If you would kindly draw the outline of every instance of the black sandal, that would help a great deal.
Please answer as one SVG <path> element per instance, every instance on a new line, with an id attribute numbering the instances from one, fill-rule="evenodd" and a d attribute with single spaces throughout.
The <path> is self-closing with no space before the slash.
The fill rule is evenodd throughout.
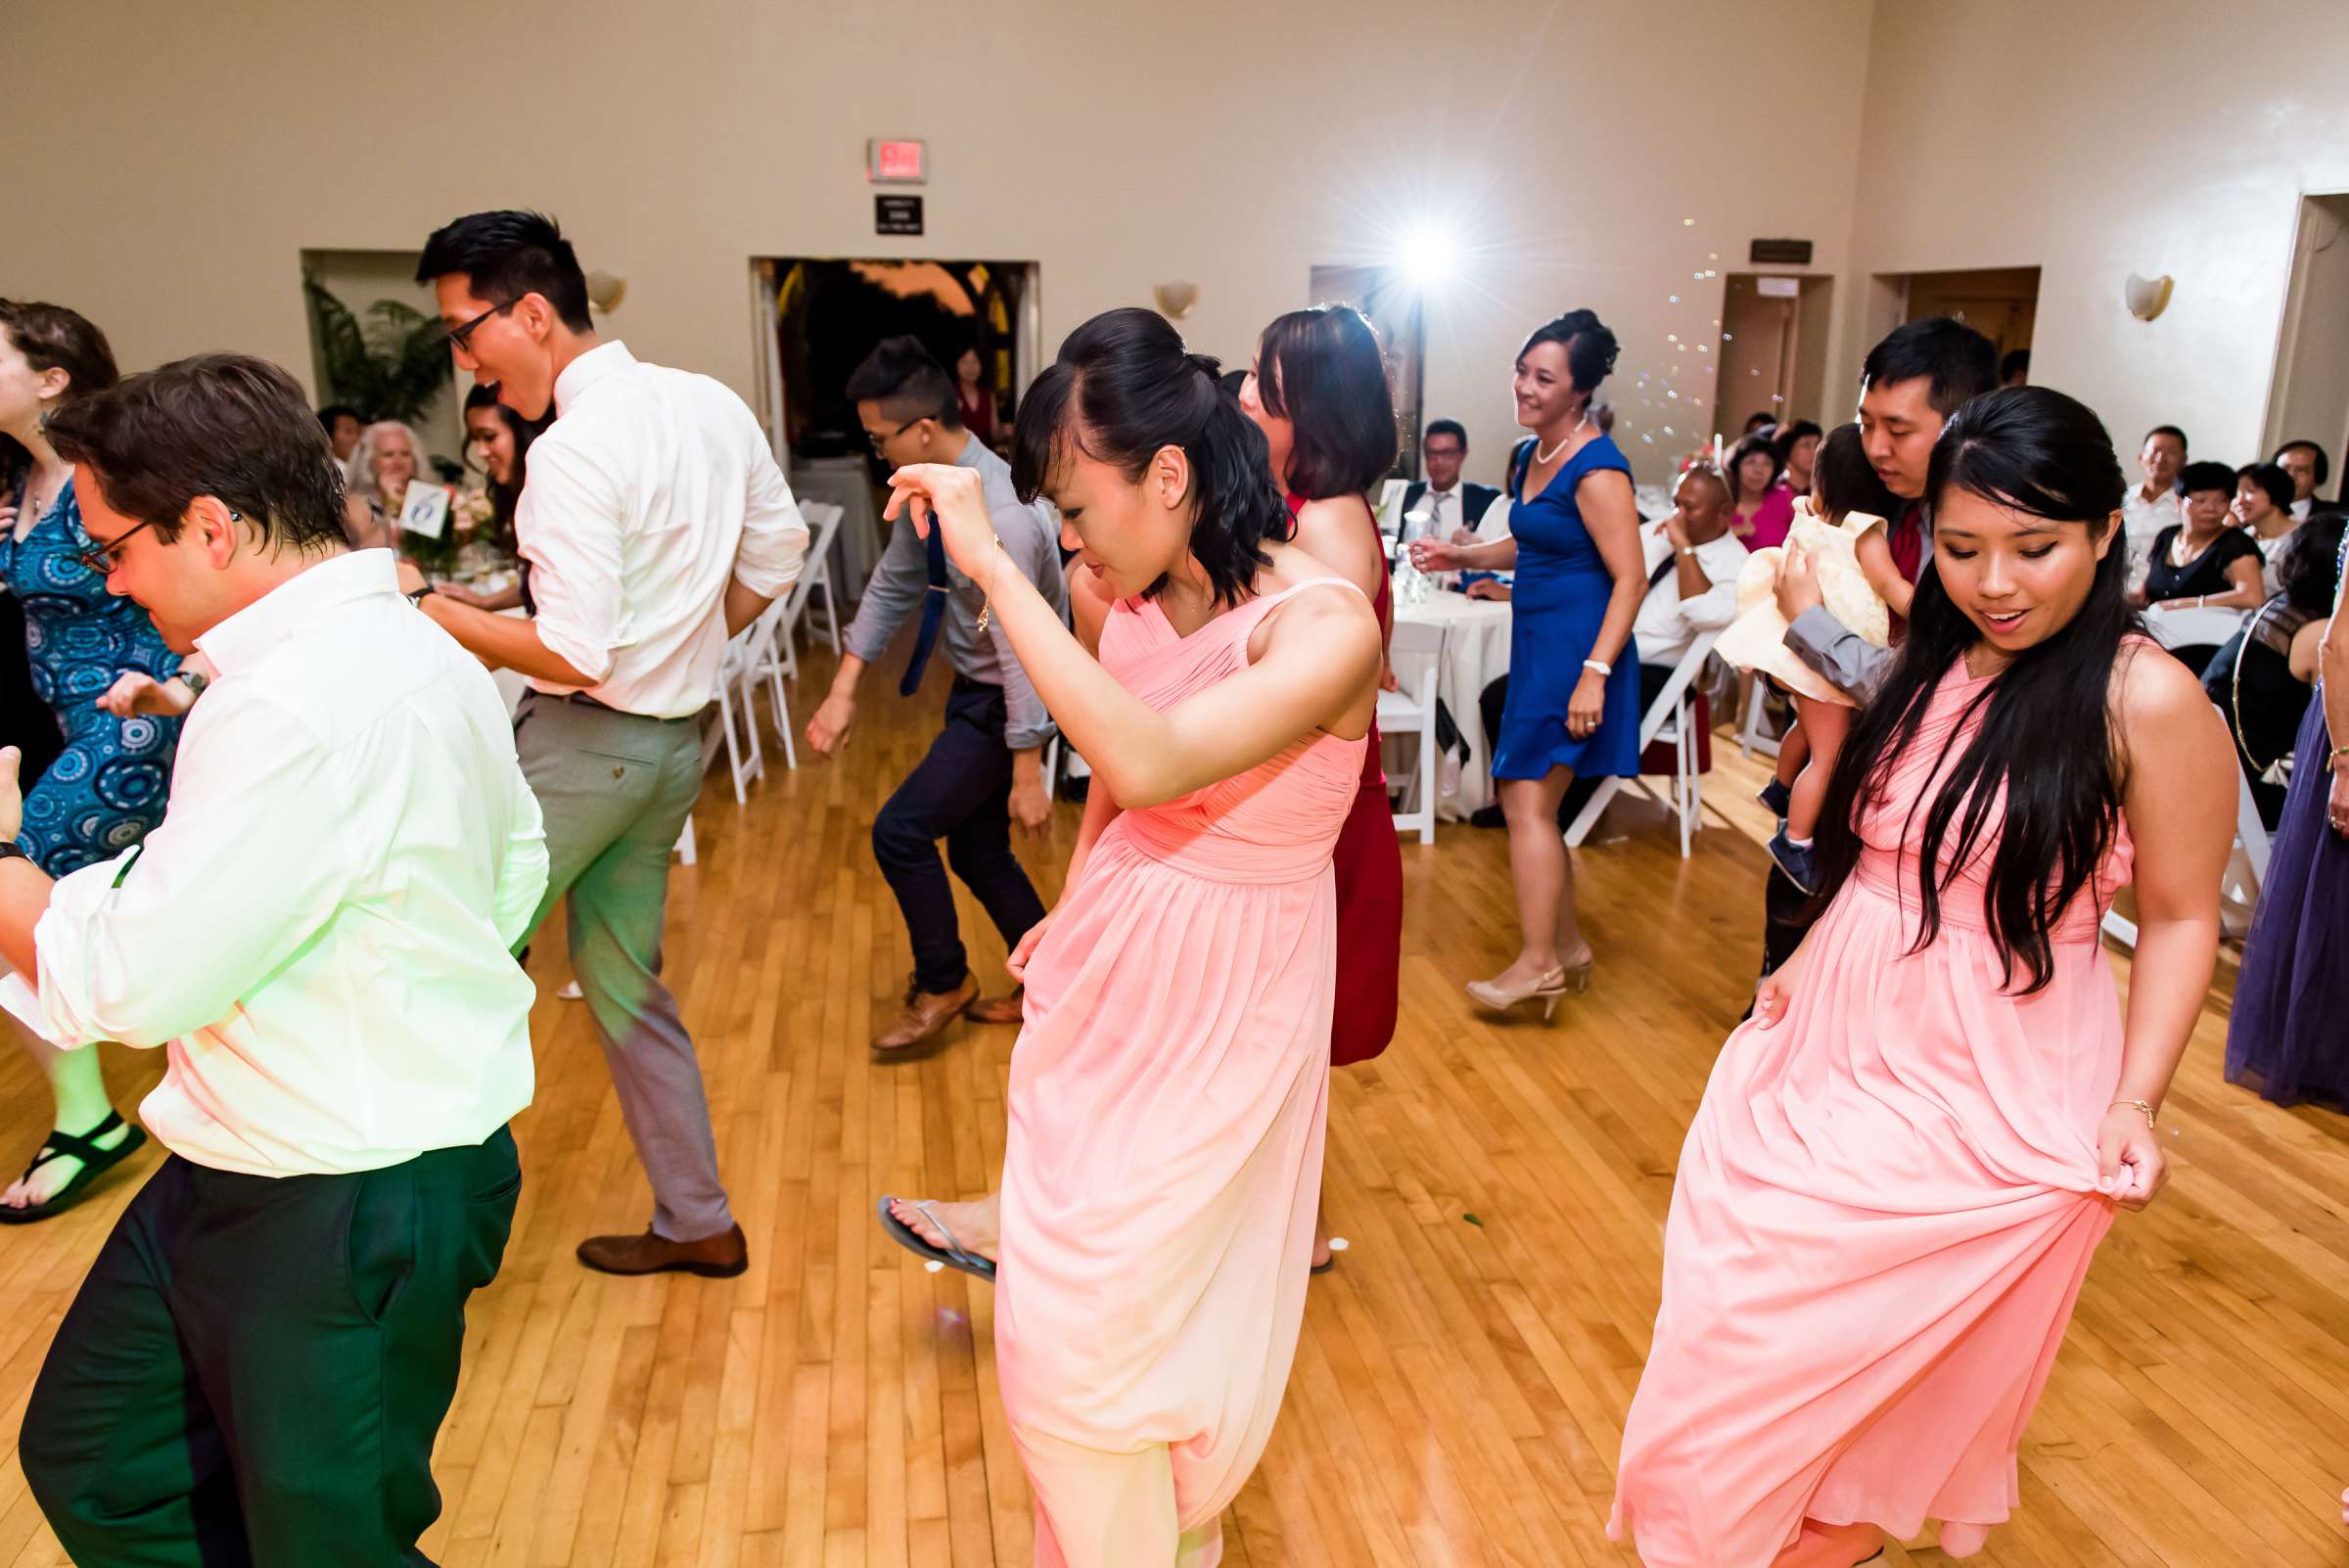
<path id="1" fill-rule="evenodd" d="M 0 1205 L 0 1224 L 27 1224 L 51 1218 L 80 1201 L 92 1183 L 146 1143 L 146 1133 L 134 1125 L 119 1144 L 104 1149 L 95 1141 L 127 1125 L 118 1114 L 110 1110 L 109 1117 L 86 1134 L 74 1135 L 53 1130 L 23 1174 L 26 1178 L 50 1162 L 65 1156 L 78 1159 L 83 1168 L 57 1193 L 45 1202 L 22 1208 Z"/>
<path id="2" fill-rule="evenodd" d="M 951 1243 L 944 1249 L 934 1246 L 890 1212 L 895 1198 L 883 1196 L 877 1206 L 877 1217 L 886 1233 L 900 1246 L 929 1262 L 964 1272 L 992 1283 L 997 1275 L 994 1260 L 962 1249 L 949 1229 L 936 1216 L 933 1205 L 936 1200 L 909 1201 L 909 1207 L 919 1210 Z"/>

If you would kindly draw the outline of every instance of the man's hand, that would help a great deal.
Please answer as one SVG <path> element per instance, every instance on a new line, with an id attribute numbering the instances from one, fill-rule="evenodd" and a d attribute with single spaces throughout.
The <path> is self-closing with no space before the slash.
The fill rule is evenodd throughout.
<path id="1" fill-rule="evenodd" d="M 1473 600 L 1486 600 L 1499 602 L 1509 602 L 1512 595 L 1511 585 L 1490 578 L 1484 578 L 1472 583 L 1465 591 L 1465 596 Z"/>
<path id="2" fill-rule="evenodd" d="M 819 755 L 830 756 L 837 753 L 856 719 L 856 706 L 852 697 L 836 691 L 828 695 L 808 721 L 806 732 L 808 743 Z"/>
<path id="3" fill-rule="evenodd" d="M 1051 805 L 1043 785 L 1039 752 L 1035 748 L 1014 753 L 1014 773 L 1008 804 L 1010 817 L 1028 837 L 1038 840 L 1047 836 L 1051 817 Z"/>
<path id="4" fill-rule="evenodd" d="M 23 801 L 19 773 L 23 754 L 17 747 L 0 747 L 0 839 L 14 841 L 22 830 Z"/>
<path id="5" fill-rule="evenodd" d="M 1775 595 L 1781 617 L 1791 624 L 1805 611 L 1824 604 L 1815 564 L 1808 551 L 1790 544 L 1785 549 L 1779 572 Z"/>
<path id="6" fill-rule="evenodd" d="M 1472 530 L 1466 527 L 1457 527 L 1450 536 L 1450 542 L 1455 545 L 1470 546 L 1482 542 L 1478 534 Z"/>

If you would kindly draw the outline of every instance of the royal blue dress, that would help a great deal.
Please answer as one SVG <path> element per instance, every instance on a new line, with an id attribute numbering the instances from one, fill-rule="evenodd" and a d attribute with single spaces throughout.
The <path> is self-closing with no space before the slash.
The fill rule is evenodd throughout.
<path id="1" fill-rule="evenodd" d="M 1509 680 L 1491 769 L 1495 779 L 1538 779 L 1561 765 L 1581 776 L 1636 776 L 1639 755 L 1640 690 L 1636 647 L 1630 636 L 1612 661 L 1600 724 L 1579 741 L 1567 732 L 1568 705 L 1597 641 L 1615 582 L 1583 521 L 1576 499 L 1577 486 L 1589 474 L 1609 469 L 1631 476 L 1630 464 L 1611 438 L 1601 435 L 1574 453 L 1536 498 L 1521 496 L 1528 465 L 1512 467 L 1509 523 L 1516 544 Z"/>
<path id="2" fill-rule="evenodd" d="M 136 669 L 163 681 L 180 666 L 139 604 L 108 593 L 105 578 L 78 558 L 94 544 L 83 529 L 71 481 L 23 539 L 0 528 L 0 577 L 23 604 L 33 689 L 56 716 L 65 747 L 26 796 L 19 844 L 50 875 L 59 876 L 120 853 L 162 818 L 180 720 L 144 716 L 119 719 L 94 706 L 121 672 Z"/>

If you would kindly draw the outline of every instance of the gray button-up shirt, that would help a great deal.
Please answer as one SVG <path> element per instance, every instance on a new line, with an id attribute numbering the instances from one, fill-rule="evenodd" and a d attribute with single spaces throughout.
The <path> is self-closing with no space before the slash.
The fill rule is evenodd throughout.
<path id="1" fill-rule="evenodd" d="M 945 568 L 951 590 L 938 645 L 956 672 L 973 681 L 1001 686 L 1006 696 L 1006 746 L 1014 751 L 1042 745 L 1054 732 L 1053 721 L 1018 662 L 998 619 L 982 631 L 976 623 L 987 600 L 982 586 L 948 561 Z M 1069 612 L 1066 586 L 1057 546 L 1057 519 L 1045 503 L 1022 504 L 1015 493 L 1008 464 L 976 438 L 970 438 L 955 465 L 980 472 L 987 509 L 1011 566 L 1024 573 L 1066 622 Z M 907 618 L 919 610 L 929 586 L 927 544 L 901 517 L 871 577 L 846 635 L 848 651 L 876 667 Z"/>

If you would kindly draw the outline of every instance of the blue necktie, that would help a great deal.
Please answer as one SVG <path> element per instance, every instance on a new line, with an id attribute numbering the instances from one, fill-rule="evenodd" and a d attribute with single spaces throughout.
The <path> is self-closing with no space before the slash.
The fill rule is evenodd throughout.
<path id="1" fill-rule="evenodd" d="M 911 659 L 899 685 L 900 696 L 912 696 L 918 688 L 937 640 L 950 592 L 942 535 L 934 519 L 927 537 L 928 588 Z"/>

